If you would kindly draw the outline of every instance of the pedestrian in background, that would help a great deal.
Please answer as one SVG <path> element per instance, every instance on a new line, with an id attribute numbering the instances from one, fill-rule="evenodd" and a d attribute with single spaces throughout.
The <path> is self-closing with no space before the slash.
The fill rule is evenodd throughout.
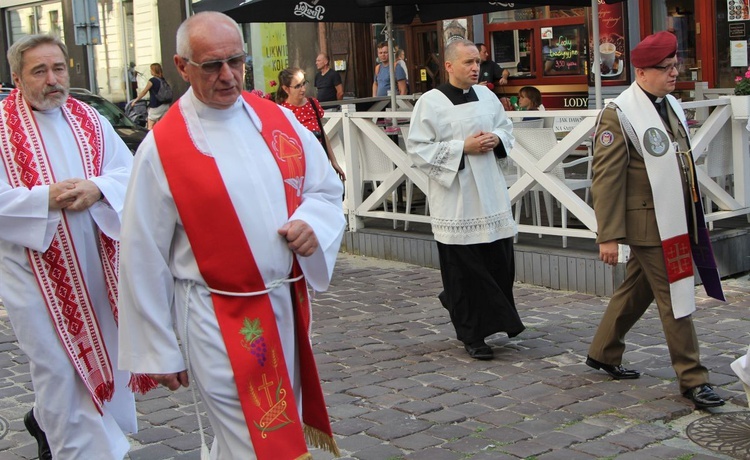
<path id="1" fill-rule="evenodd" d="M 496 94 L 502 95 L 504 92 L 502 87 L 508 83 L 509 71 L 506 69 L 501 69 L 497 63 L 490 59 L 489 51 L 485 44 L 481 43 L 474 45 L 478 48 L 481 61 L 479 72 L 478 84 L 485 86 Z"/>
<path id="2" fill-rule="evenodd" d="M 592 198 L 598 227 L 599 258 L 610 266 L 618 263 L 618 244 L 630 244 L 630 256 L 627 262 L 626 278 L 613 295 L 590 345 L 586 365 L 603 370 L 616 379 L 637 379 L 641 374 L 622 365 L 626 335 L 655 299 L 657 305 L 673 367 L 676 373 L 680 392 L 699 408 L 720 406 L 725 403 L 709 384 L 707 368 L 701 364 L 698 340 L 691 316 L 695 309 L 693 264 L 697 266 L 707 293 L 713 297 L 724 299 L 705 223 L 685 115 L 678 101 L 670 93 L 674 90 L 679 70 L 676 36 L 669 32 L 659 32 L 643 39 L 631 52 L 631 61 L 635 68 L 635 82 L 602 111 L 594 138 Z"/>
<path id="3" fill-rule="evenodd" d="M 406 77 L 406 94 L 411 94 L 410 86 L 408 69 L 407 65 L 405 61 L 406 57 L 405 56 L 405 50 L 402 48 L 398 48 L 395 53 L 396 66 L 402 68 Z"/>
<path id="4" fill-rule="evenodd" d="M 377 54 L 379 62 L 375 67 L 374 72 L 374 78 L 372 91 L 373 97 L 380 97 L 389 95 L 391 88 L 389 60 L 388 46 L 388 42 L 382 42 L 377 45 Z M 397 86 L 397 95 L 407 95 L 406 79 L 407 77 L 402 67 L 396 65 L 395 70 L 395 78 Z"/>
<path id="5" fill-rule="evenodd" d="M 293 112 L 298 121 L 315 135 L 320 142 L 326 152 L 329 162 L 342 181 L 345 180 L 345 174 L 342 167 L 338 163 L 327 135 L 323 127 L 322 116 L 324 112 L 318 101 L 314 98 L 306 96 L 306 87 L 308 83 L 303 70 L 293 66 L 280 72 L 278 78 L 280 86 L 276 93 L 276 102 Z"/>
<path id="6" fill-rule="evenodd" d="M 339 100 L 343 100 L 344 92 L 341 76 L 334 70 L 330 68 L 328 55 L 321 53 L 316 57 L 316 66 L 317 70 L 314 81 L 314 85 L 317 90 L 317 99 L 321 102 L 325 102 Z"/>
<path id="7" fill-rule="evenodd" d="M 37 441 L 39 459 L 123 459 L 130 447 L 125 434 L 137 432 L 135 401 L 128 384 L 132 375 L 116 368 L 118 245 L 121 210 L 134 157 L 106 119 L 91 107 L 69 96 L 69 58 L 65 44 L 52 35 L 25 35 L 8 48 L 7 58 L 16 88 L 3 100 L 0 112 L 0 148 L 5 173 L 0 174 L 0 292 L 20 347 L 28 357 L 35 407 L 24 416 L 24 424 Z"/>
<path id="8" fill-rule="evenodd" d="M 310 459 L 306 441 L 337 454 L 309 337 L 311 312 L 306 283 L 316 292 L 328 289 L 343 233 L 342 184 L 328 165 L 318 141 L 291 113 L 274 103 L 242 91 L 246 55 L 241 30 L 236 22 L 220 12 L 202 12 L 189 17 L 178 27 L 174 63 L 190 87 L 140 145 L 124 206 L 120 293 L 120 335 L 128 343 L 120 349 L 119 366 L 148 374 L 172 390 L 189 385 L 189 377 L 201 394 L 213 432 L 211 459 Z"/>
<path id="9" fill-rule="evenodd" d="M 137 87 L 138 89 L 137 77 L 142 74 L 136 70 L 134 62 L 130 62 L 127 71 L 129 84 L 130 96 L 131 99 L 135 99 L 138 94 Z"/>
<path id="10" fill-rule="evenodd" d="M 407 149 L 416 166 L 427 174 L 432 231 L 437 242 L 441 274 L 444 290 L 439 296 L 442 305 L 448 310 L 458 338 L 462 342 L 469 356 L 475 359 L 491 359 L 494 353 L 484 338 L 499 332 L 506 332 L 511 338 L 525 330 L 516 309 L 513 294 L 515 271 L 513 238 L 517 231 L 505 180 L 496 159 L 506 157 L 513 144 L 512 125 L 496 96 L 485 86 L 477 84 L 480 64 L 479 51 L 473 43 L 464 39 L 455 39 L 445 47 L 445 67 L 449 81 L 419 98 L 412 113 Z"/>
<path id="11" fill-rule="evenodd" d="M 133 105 L 144 97 L 148 92 L 149 96 L 147 123 L 147 129 L 151 130 L 156 123 L 163 117 L 170 106 L 171 102 L 171 97 L 168 99 L 160 99 L 159 94 L 163 85 L 169 86 L 163 76 L 163 70 L 161 64 L 153 62 L 150 66 L 151 77 L 142 91 L 132 102 Z"/>

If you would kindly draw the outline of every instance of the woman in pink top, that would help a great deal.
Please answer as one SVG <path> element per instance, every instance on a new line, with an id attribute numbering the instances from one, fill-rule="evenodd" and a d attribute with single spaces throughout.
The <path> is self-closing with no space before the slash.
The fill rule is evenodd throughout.
<path id="1" fill-rule="evenodd" d="M 307 81 L 304 73 L 300 68 L 292 67 L 279 72 L 279 88 L 276 94 L 276 102 L 282 106 L 292 111 L 300 123 L 316 135 L 326 151 L 327 155 L 332 166 L 342 180 L 345 180 L 345 173 L 338 163 L 331 148 L 329 140 L 322 127 L 322 122 L 321 118 L 324 112 L 316 98 L 306 97 L 306 89 Z"/>

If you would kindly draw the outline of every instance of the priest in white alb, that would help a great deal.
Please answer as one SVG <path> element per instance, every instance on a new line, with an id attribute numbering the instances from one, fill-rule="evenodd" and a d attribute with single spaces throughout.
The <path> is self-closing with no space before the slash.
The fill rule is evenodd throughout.
<path id="1" fill-rule="evenodd" d="M 311 315 L 307 283 L 317 292 L 328 288 L 343 232 L 342 184 L 330 166 L 319 142 L 290 111 L 243 91 L 245 55 L 239 26 L 221 13 L 207 12 L 191 16 L 178 28 L 176 66 L 190 87 L 147 137 L 137 153 L 123 218 L 120 313 L 120 337 L 129 343 L 120 349 L 119 367 L 149 375 L 172 390 L 194 383 L 201 394 L 214 434 L 210 458 L 311 459 L 306 443 L 337 453 L 309 338 Z"/>
<path id="2" fill-rule="evenodd" d="M 499 332 L 506 332 L 511 338 L 525 329 L 516 310 L 512 289 L 515 276 L 513 238 L 517 231 L 505 182 L 498 160 L 506 157 L 513 144 L 512 125 L 496 96 L 485 86 L 477 85 L 480 62 L 479 51 L 471 41 L 460 39 L 451 41 L 445 48 L 445 68 L 449 78 L 448 82 L 424 94 L 417 102 L 412 114 L 407 149 L 414 162 L 429 177 L 428 190 L 432 229 L 437 243 L 444 290 L 438 297 L 449 313 L 457 335 L 470 357 L 477 359 L 491 359 L 494 353 L 484 338 Z"/>
<path id="3" fill-rule="evenodd" d="M 22 351 L 28 355 L 35 405 L 24 417 L 25 426 L 37 440 L 39 459 L 122 459 L 130 448 L 125 433 L 137 431 L 134 396 L 128 386 L 131 375 L 114 367 L 118 351 L 116 320 L 118 240 L 122 207 L 133 156 L 110 124 L 91 107 L 69 96 L 68 50 L 58 37 L 47 35 L 28 35 L 15 42 L 8 51 L 8 60 L 16 87 L 0 105 L 0 150 L 5 171 L 0 177 L 0 294 Z"/>

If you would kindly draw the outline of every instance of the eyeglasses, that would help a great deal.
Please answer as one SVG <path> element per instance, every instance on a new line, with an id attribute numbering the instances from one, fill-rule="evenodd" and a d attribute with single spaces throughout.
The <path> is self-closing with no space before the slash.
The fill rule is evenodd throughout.
<path id="1" fill-rule="evenodd" d="M 676 69 L 678 73 L 682 73 L 683 69 L 683 65 L 680 61 L 676 63 L 664 66 L 650 66 L 650 68 L 656 69 L 666 73 L 670 73 L 674 70 Z"/>
<path id="2" fill-rule="evenodd" d="M 247 55 L 243 51 L 243 53 L 220 60 L 213 60 L 200 63 L 195 62 L 188 58 L 184 58 L 188 63 L 201 69 L 203 73 L 209 75 L 218 73 L 222 70 L 225 63 L 228 64 L 231 69 L 238 70 L 243 68 Z"/>
<path id="3" fill-rule="evenodd" d="M 309 83 L 307 80 L 304 81 L 296 85 L 295 85 L 290 86 L 290 88 L 297 90 L 298 90 L 305 86 Z"/>

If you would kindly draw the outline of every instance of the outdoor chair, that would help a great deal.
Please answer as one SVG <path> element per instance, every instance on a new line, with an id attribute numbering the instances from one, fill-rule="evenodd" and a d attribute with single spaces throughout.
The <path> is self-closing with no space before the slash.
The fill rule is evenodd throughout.
<path id="1" fill-rule="evenodd" d="M 731 124 L 727 123 L 722 127 L 714 138 L 709 143 L 706 149 L 705 155 L 698 159 L 696 166 L 704 169 L 707 175 L 716 181 L 716 183 L 731 194 L 733 173 L 733 153 Z M 709 196 L 704 193 L 704 212 L 709 214 L 712 210 L 712 202 Z M 713 221 L 708 223 L 709 229 L 713 230 Z"/>
<path id="2" fill-rule="evenodd" d="M 529 152 L 535 159 L 539 160 L 557 145 L 557 139 L 553 128 L 519 128 L 514 130 L 516 145 L 519 145 Z M 592 157 L 588 155 L 572 161 L 557 164 L 551 172 L 572 190 L 588 189 L 591 185 L 591 165 Z M 534 225 L 541 225 L 541 217 L 539 193 L 543 194 L 549 228 L 554 226 L 553 213 L 553 202 L 551 194 L 538 184 L 535 184 L 530 191 L 533 195 L 534 211 Z M 587 164 L 584 178 L 575 178 L 567 176 L 565 171 L 582 164 Z M 561 220 L 562 228 L 567 228 L 568 222 L 567 208 L 561 205 Z M 516 205 L 515 214 L 516 223 L 520 223 L 520 212 L 524 200 L 519 200 Z M 567 236 L 562 236 L 562 246 L 567 248 Z M 524 173 L 519 169 L 518 177 Z"/>

